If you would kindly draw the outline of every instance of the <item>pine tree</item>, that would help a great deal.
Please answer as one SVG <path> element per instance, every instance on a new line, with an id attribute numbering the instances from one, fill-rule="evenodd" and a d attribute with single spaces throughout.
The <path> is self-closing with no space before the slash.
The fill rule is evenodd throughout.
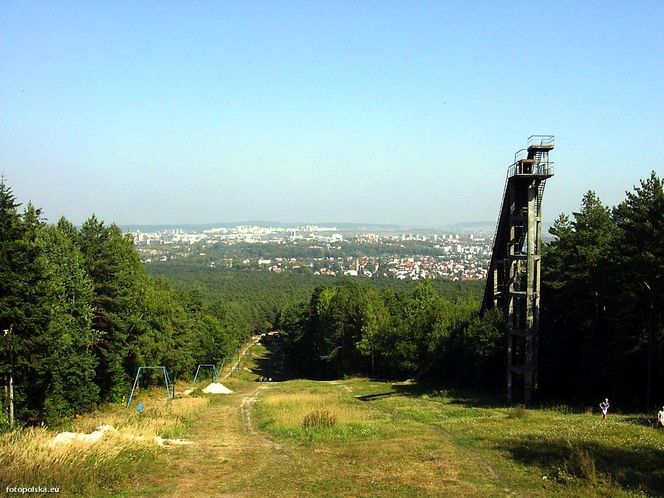
<path id="1" fill-rule="evenodd" d="M 83 266 L 83 257 L 70 238 L 71 234 L 61 229 L 61 224 L 56 227 L 46 227 L 40 233 L 41 260 L 45 274 L 44 284 L 49 317 L 48 326 L 41 335 L 40 349 L 43 353 L 35 369 L 40 376 L 45 378 L 43 417 L 50 420 L 63 416 L 69 416 L 89 410 L 98 402 L 100 388 L 94 383 L 97 360 L 92 350 L 93 335 L 91 331 L 93 288 Z"/>
<path id="2" fill-rule="evenodd" d="M 21 268 L 16 264 L 21 250 L 19 242 L 23 236 L 24 228 L 17 210 L 19 206 L 4 177 L 0 177 L 0 335 L 0 373 L 3 383 L 3 413 L 0 417 L 0 422 L 7 420 L 9 416 L 9 401 L 8 396 L 10 377 L 12 384 L 16 378 L 14 370 L 13 360 L 16 343 L 14 331 L 22 319 L 24 312 L 23 307 L 22 294 L 25 290 L 21 283 Z"/>
<path id="3" fill-rule="evenodd" d="M 0 329 L 4 331 L 9 329 L 19 318 L 21 299 L 19 291 L 16 287 L 21 270 L 16 263 L 20 249 L 20 242 L 24 233 L 24 227 L 20 216 L 17 210 L 19 206 L 10 188 L 6 184 L 4 177 L 0 177 Z"/>
<path id="4" fill-rule="evenodd" d="M 620 356 L 623 373 L 615 382 L 631 384 L 630 394 L 638 396 L 641 405 L 658 397 L 664 396 L 664 368 L 660 366 L 664 358 L 664 338 L 662 310 L 664 299 L 664 181 L 653 171 L 649 178 L 640 182 L 612 212 L 619 230 L 614 252 L 616 265 L 619 269 L 613 283 L 615 298 L 611 307 L 613 324 L 620 332 L 616 334 L 616 349 L 626 353 Z"/>
<path id="5" fill-rule="evenodd" d="M 130 344 L 138 334 L 137 326 L 142 318 L 139 293 L 140 285 L 138 277 L 143 269 L 131 241 L 125 238 L 116 226 L 105 227 L 94 215 L 82 225 L 79 238 L 79 243 L 84 259 L 86 271 L 93 283 L 94 291 L 92 327 L 95 335 L 95 346 L 99 363 L 97 371 L 96 381 L 100 388 L 102 399 L 110 401 L 118 401 L 125 395 L 130 376 L 135 365 L 128 353 Z"/>
<path id="6" fill-rule="evenodd" d="M 611 354 L 609 329 L 605 325 L 607 321 L 607 304 L 611 298 L 611 292 L 608 284 L 613 268 L 611 264 L 612 250 L 617 231 L 609 210 L 594 192 L 589 191 L 583 197 L 580 211 L 573 213 L 572 221 L 562 214 L 554 224 L 550 232 L 558 238 L 546 247 L 543 264 L 541 328 L 541 384 L 551 391 L 564 392 L 574 385 L 574 392 L 582 394 L 606 388 L 606 378 L 609 374 L 607 356 Z"/>

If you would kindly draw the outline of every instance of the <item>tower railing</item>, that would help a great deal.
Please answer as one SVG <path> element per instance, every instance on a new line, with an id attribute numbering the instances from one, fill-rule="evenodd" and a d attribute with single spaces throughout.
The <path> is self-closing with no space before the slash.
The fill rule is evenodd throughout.
<path id="1" fill-rule="evenodd" d="M 508 178 L 521 175 L 528 176 L 553 176 L 554 172 L 554 162 L 545 162 L 533 164 L 527 164 L 517 161 L 508 168 Z"/>
<path id="2" fill-rule="evenodd" d="M 520 160 L 526 159 L 528 154 L 528 149 L 524 148 L 525 149 L 521 149 L 514 154 L 514 159 L 513 163 L 515 163 L 519 161 Z"/>
<path id="3" fill-rule="evenodd" d="M 528 147 L 535 146 L 555 146 L 555 137 L 552 135 L 532 135 L 528 138 L 527 145 Z"/>

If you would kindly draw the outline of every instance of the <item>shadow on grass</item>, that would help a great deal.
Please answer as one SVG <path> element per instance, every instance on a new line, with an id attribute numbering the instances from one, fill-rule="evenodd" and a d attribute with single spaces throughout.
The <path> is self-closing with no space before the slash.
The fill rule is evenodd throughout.
<path id="1" fill-rule="evenodd" d="M 265 348 L 266 352 L 263 357 L 255 359 L 255 365 L 252 372 L 262 378 L 270 378 L 275 382 L 285 381 L 293 378 L 293 375 L 287 370 L 285 358 L 282 349 L 282 343 L 279 334 L 265 335 L 260 342 Z"/>
<path id="2" fill-rule="evenodd" d="M 439 398 L 446 398 L 448 403 L 464 407 L 489 409 L 500 408 L 507 408 L 524 405 L 517 401 L 509 401 L 502 390 L 498 391 L 466 388 L 424 382 L 414 383 L 395 383 L 391 385 L 391 391 L 361 396 L 356 397 L 364 402 L 382 398 L 396 396 Z M 584 405 L 570 405 L 548 401 L 528 405 L 527 408 L 550 410 L 565 414 L 580 414 L 589 413 L 590 408 Z M 626 420 L 639 425 L 652 426 L 653 422 L 647 418 L 632 417 Z M 384 379 L 370 379 L 375 381 L 390 382 Z"/>
<path id="3" fill-rule="evenodd" d="M 645 427 L 656 428 L 656 418 L 650 418 L 646 416 L 627 416 L 622 418 L 622 420 L 628 423 Z"/>
<path id="4" fill-rule="evenodd" d="M 515 461 L 528 466 L 538 466 L 545 472 L 556 472 L 556 469 L 563 469 L 573 476 L 584 479 L 590 483 L 597 478 L 626 489 L 640 490 L 650 495 L 661 496 L 664 491 L 664 451 L 650 446 L 634 446 L 622 448 L 606 446 L 595 442 L 581 442 L 572 446 L 568 441 L 529 437 L 530 438 L 504 440 L 496 445 L 496 449 L 507 451 Z M 586 463 L 581 466 L 577 463 L 579 454 L 584 455 Z"/>
<path id="5" fill-rule="evenodd" d="M 449 403 L 461 405 L 466 407 L 481 408 L 495 408 L 512 406 L 505 398 L 495 393 L 473 391 L 456 388 L 447 388 L 428 383 L 412 383 L 406 384 L 396 383 L 391 386 L 391 391 L 373 394 L 357 396 L 356 398 L 362 401 L 371 401 L 383 398 L 397 396 L 402 396 L 419 398 L 423 397 L 434 398 L 447 398 Z"/>

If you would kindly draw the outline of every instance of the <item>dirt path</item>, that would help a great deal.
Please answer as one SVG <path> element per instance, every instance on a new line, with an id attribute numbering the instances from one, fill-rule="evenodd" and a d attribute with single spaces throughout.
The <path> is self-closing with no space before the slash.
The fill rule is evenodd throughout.
<path id="1" fill-rule="evenodd" d="M 221 379 L 228 379 L 231 375 L 234 370 L 239 364 L 248 351 L 260 341 L 262 336 L 254 337 L 250 343 L 249 343 L 238 357 L 238 358 L 235 362 L 231 364 L 230 369 L 226 373 L 221 376 Z"/>
<path id="2" fill-rule="evenodd" d="M 252 423 L 251 418 L 251 411 L 253 406 L 257 400 L 258 393 L 266 388 L 266 386 L 261 386 L 251 393 L 243 398 L 240 404 L 240 409 L 243 425 L 244 431 L 252 436 L 257 437 L 258 435 Z"/>
<path id="3" fill-rule="evenodd" d="M 258 484 L 283 469 L 289 458 L 283 447 L 257 430 L 253 417 L 254 406 L 263 391 L 270 389 L 271 385 L 242 381 L 232 381 L 229 385 L 235 392 L 230 395 L 212 395 L 210 405 L 199 414 L 187 438 L 193 442 L 191 446 L 175 449 L 157 460 L 159 467 L 152 477 L 137 494 L 179 497 L 241 496 L 247 497 L 271 495 Z M 255 338 L 244 349 L 240 357 L 242 362 L 245 353 L 259 342 L 260 338 Z M 227 380 L 234 365 L 222 378 Z"/>
<path id="4" fill-rule="evenodd" d="M 284 459 L 283 448 L 258 432 L 253 425 L 251 411 L 260 391 L 264 390 L 267 386 L 255 387 L 248 384 L 249 389 L 229 396 L 219 396 L 214 398 L 195 424 L 189 439 L 193 441 L 193 445 L 169 453 L 166 468 L 162 470 L 158 485 L 164 495 L 176 497 L 253 496 L 252 492 L 247 492 L 247 486 L 257 474 L 261 473 L 271 461 Z"/>
<path id="5" fill-rule="evenodd" d="M 455 493 L 460 496 L 472 496 L 475 491 L 495 491 L 497 482 L 495 470 L 457 446 L 448 434 L 442 434 L 439 427 L 387 412 L 376 418 L 377 430 L 387 431 L 382 439 L 360 438 L 356 441 L 344 436 L 338 440 L 332 439 L 321 445 L 285 440 L 274 441 L 256 425 L 256 406 L 270 390 L 282 391 L 284 383 L 256 383 L 245 375 L 244 380 L 234 379 L 227 382 L 235 392 L 226 396 L 213 396 L 209 406 L 200 413 L 187 438 L 194 443 L 190 446 L 177 448 L 158 456 L 155 468 L 148 473 L 147 481 L 139 483 L 127 496 L 218 497 L 306 497 L 351 495 L 358 497 L 371 497 L 381 495 L 435 496 Z M 263 365 L 277 364 L 275 360 L 264 362 L 266 351 L 259 347 L 258 352 L 247 359 L 256 375 L 274 372 Z M 337 399 L 333 391 L 341 391 L 352 400 L 354 388 L 341 382 L 320 382 L 323 393 L 328 385 L 332 400 Z M 358 409 L 384 412 L 385 408 L 369 402 Z"/>
<path id="6" fill-rule="evenodd" d="M 242 419 L 244 433 L 250 436 L 255 444 L 262 444 L 271 447 L 279 452 L 283 449 L 281 445 L 274 441 L 257 432 L 252 420 L 252 413 L 253 407 L 257 400 L 260 392 L 269 389 L 269 385 L 263 385 L 254 390 L 251 394 L 245 396 L 240 403 L 240 411 Z"/>

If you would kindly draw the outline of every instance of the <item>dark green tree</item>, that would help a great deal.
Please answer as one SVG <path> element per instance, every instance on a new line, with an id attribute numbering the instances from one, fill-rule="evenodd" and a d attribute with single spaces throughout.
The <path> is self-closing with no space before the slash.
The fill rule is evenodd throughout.
<path id="1" fill-rule="evenodd" d="M 107 227 L 93 215 L 82 226 L 79 237 L 79 244 L 84 258 L 86 270 L 94 286 L 94 311 L 92 325 L 95 336 L 95 347 L 99 363 L 96 381 L 100 388 L 102 399 L 110 401 L 117 401 L 125 395 L 130 377 L 136 366 L 136 356 L 130 354 L 130 347 L 141 333 L 141 321 L 144 317 L 144 311 L 140 306 L 144 283 L 141 277 L 144 270 L 131 240 L 123 236 L 118 227 L 114 225 Z"/>
<path id="2" fill-rule="evenodd" d="M 18 210 L 19 206 L 10 188 L 6 183 L 4 177 L 0 177 L 0 335 L 0 372 L 3 384 L 2 413 L 0 417 L 0 426 L 8 420 L 9 400 L 4 397 L 5 391 L 9 382 L 9 376 L 14 373 L 10 361 L 10 350 L 13 350 L 15 341 L 14 328 L 19 326 L 24 314 L 24 302 L 23 298 L 27 290 L 23 282 L 22 269 L 18 263 L 22 249 L 19 241 L 23 238 L 24 228 Z"/>
<path id="3" fill-rule="evenodd" d="M 607 306 L 611 292 L 609 283 L 613 269 L 610 263 L 617 230 L 609 209 L 600 200 L 594 192 L 587 192 L 583 198 L 580 211 L 574 213 L 571 221 L 565 216 L 558 217 L 550 232 L 558 238 L 545 248 L 543 267 L 541 357 L 541 384 L 554 393 L 563 393 L 569 390 L 570 381 L 576 385 L 575 392 L 584 395 L 599 390 L 607 374 L 610 334 L 605 326 Z"/>
<path id="4" fill-rule="evenodd" d="M 623 374 L 614 375 L 612 380 L 617 386 L 625 383 L 625 373 L 630 381 L 629 394 L 638 398 L 639 404 L 644 405 L 664 396 L 664 369 L 660 366 L 664 360 L 664 336 L 662 314 L 662 304 L 664 300 L 664 181 L 653 171 L 650 177 L 640 182 L 612 212 L 618 229 L 614 250 L 614 262 L 617 268 L 613 281 L 613 298 L 609 306 L 612 324 L 616 331 L 613 348 L 622 353 L 616 360 Z"/>
<path id="5" fill-rule="evenodd" d="M 99 401 L 99 387 L 94 383 L 97 360 L 92 350 L 93 338 L 91 329 L 93 292 L 92 284 L 85 272 L 82 255 L 70 237 L 59 227 L 43 227 L 36 238 L 41 249 L 40 260 L 44 275 L 43 284 L 48 324 L 42 331 L 35 330 L 35 351 L 39 353 L 33 357 L 35 377 L 43 387 L 43 404 L 41 417 L 50 420 L 90 410 Z"/>

